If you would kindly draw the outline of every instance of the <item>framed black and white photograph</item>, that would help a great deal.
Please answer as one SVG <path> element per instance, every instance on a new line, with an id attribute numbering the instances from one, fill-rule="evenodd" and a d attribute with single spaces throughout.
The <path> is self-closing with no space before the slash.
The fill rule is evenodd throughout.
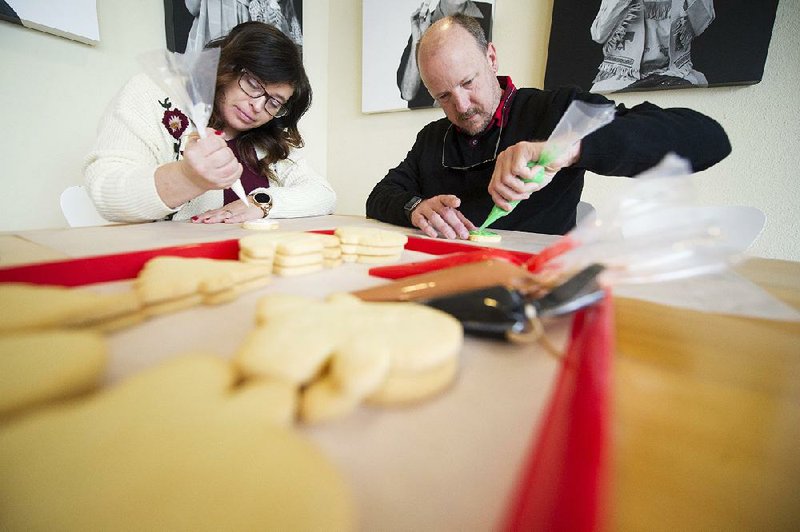
<path id="1" fill-rule="evenodd" d="M 269 23 L 277 27 L 301 47 L 303 42 L 302 9 L 302 0 L 164 0 L 167 48 L 172 52 L 200 51 L 208 41 L 226 35 L 235 26 L 242 22 L 253 20 Z"/>
<path id="2" fill-rule="evenodd" d="M 599 93 L 754 84 L 761 81 L 779 0 L 554 0 L 552 21 L 544 88 L 573 86 Z"/>
<path id="3" fill-rule="evenodd" d="M 0 20 L 48 33 L 87 44 L 93 45 L 99 43 L 100 37 L 96 6 L 96 0 L 74 0 L 67 2 L 60 0 L 0 0 Z"/>
<path id="4" fill-rule="evenodd" d="M 461 13 L 475 17 L 480 23 L 488 40 L 491 40 L 495 1 L 446 0 L 363 0 L 362 84 L 362 112 L 369 113 L 434 107 L 434 101 L 420 79 L 414 51 L 420 35 L 433 23 L 446 16 Z"/>

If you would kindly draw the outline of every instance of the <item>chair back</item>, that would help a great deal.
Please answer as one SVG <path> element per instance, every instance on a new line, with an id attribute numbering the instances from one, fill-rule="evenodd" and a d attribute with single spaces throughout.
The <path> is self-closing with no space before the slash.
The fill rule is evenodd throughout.
<path id="1" fill-rule="evenodd" d="M 576 223 L 581 223 L 582 219 L 594 213 L 595 209 L 591 203 L 583 201 L 579 201 L 577 206 Z"/>
<path id="2" fill-rule="evenodd" d="M 65 188 L 60 197 L 60 203 L 63 214 L 70 227 L 78 227 L 102 225 L 106 225 L 111 223 L 100 215 L 97 211 L 85 187 L 81 185 L 76 185 Z"/>

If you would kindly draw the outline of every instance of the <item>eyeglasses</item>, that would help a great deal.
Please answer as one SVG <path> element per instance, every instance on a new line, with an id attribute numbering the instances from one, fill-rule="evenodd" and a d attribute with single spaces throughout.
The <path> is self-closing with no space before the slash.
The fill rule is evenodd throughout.
<path id="1" fill-rule="evenodd" d="M 451 122 L 444 136 L 442 154 L 442 166 L 445 168 L 457 170 L 469 170 L 491 162 L 495 161 L 498 152 L 503 130 L 503 124 L 501 120 L 500 129 L 493 155 L 492 157 L 481 162 L 466 166 L 450 166 L 445 163 L 446 139 L 453 125 Z"/>
<path id="2" fill-rule="evenodd" d="M 285 116 L 288 112 L 288 104 L 285 104 L 268 93 L 260 81 L 255 76 L 245 69 L 242 69 L 238 82 L 241 89 L 249 96 L 253 98 L 266 97 L 265 110 L 274 118 L 279 118 Z"/>

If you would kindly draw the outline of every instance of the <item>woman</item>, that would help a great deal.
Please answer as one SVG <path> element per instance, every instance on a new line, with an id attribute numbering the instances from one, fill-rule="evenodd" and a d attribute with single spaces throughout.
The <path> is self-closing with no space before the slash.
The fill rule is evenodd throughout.
<path id="1" fill-rule="evenodd" d="M 304 144 L 296 124 L 311 104 L 311 89 L 296 45 L 276 28 L 260 22 L 245 22 L 235 27 L 228 36 L 211 42 L 208 46 L 221 48 L 214 105 L 205 139 L 191 132 L 188 118 L 157 85 L 144 75 L 136 76 L 127 84 L 101 123 L 99 136 L 85 166 L 85 175 L 89 192 L 100 214 L 109 221 L 138 222 L 169 218 L 204 223 L 235 223 L 265 217 L 282 218 L 330 214 L 337 198 L 330 184 L 313 170 L 297 150 Z M 229 188 L 240 177 L 251 203 L 246 207 Z"/>

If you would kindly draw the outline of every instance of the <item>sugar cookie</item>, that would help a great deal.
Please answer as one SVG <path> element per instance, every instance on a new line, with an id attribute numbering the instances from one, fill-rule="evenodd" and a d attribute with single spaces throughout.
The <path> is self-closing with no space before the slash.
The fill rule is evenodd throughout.
<path id="1" fill-rule="evenodd" d="M 492 231 L 485 229 L 481 230 L 475 230 L 469 232 L 469 240 L 479 242 L 490 242 L 494 243 L 502 241 L 502 236 Z"/>
<path id="2" fill-rule="evenodd" d="M 50 328 L 103 328 L 110 329 L 116 321 L 122 318 L 128 318 L 134 321 L 141 319 L 141 304 L 135 293 L 131 291 L 109 294 L 99 293 L 83 288 L 70 288 L 22 283 L 1 283 L 0 288 L 0 308 L 6 309 L 0 316 L 0 333 L 32 331 Z"/>
<path id="3" fill-rule="evenodd" d="M 276 275 L 283 276 L 303 275 L 319 271 L 323 269 L 324 263 L 321 261 L 316 263 L 296 266 L 287 266 L 273 265 L 273 271 Z"/>
<path id="4" fill-rule="evenodd" d="M 325 266 L 332 265 L 330 261 L 326 262 L 325 258 L 337 258 L 341 255 L 338 238 L 331 235 L 295 232 L 280 232 L 268 234 L 249 235 L 239 240 L 240 250 L 239 259 L 245 262 L 259 262 L 271 264 L 273 273 L 284 276 L 305 274 L 321 270 Z"/>
<path id="5" fill-rule="evenodd" d="M 399 232 L 367 227 L 352 227 L 346 226 L 335 229 L 335 235 L 341 240 L 342 258 L 344 262 L 379 263 L 395 262 L 399 260 L 404 247 L 408 240 L 407 236 Z"/>
<path id="6" fill-rule="evenodd" d="M 321 379 L 308 386 L 303 393 L 301 398 L 299 414 L 301 421 L 311 424 L 328 421 L 340 418 L 354 411 L 360 403 L 361 398 L 343 393 L 331 379 Z"/>
<path id="7" fill-rule="evenodd" d="M 463 341 L 463 331 L 460 323 L 450 315 L 426 306 L 412 303 L 366 303 L 349 294 L 334 294 L 324 301 L 285 294 L 272 294 L 260 299 L 257 309 L 257 326 L 234 357 L 243 374 L 251 378 L 272 378 L 292 383 L 302 388 L 300 414 L 306 422 L 325 421 L 350 412 L 366 397 L 380 404 L 403 403 L 422 399 L 446 387 L 453 379 L 457 366 L 457 356 Z"/>
<path id="8" fill-rule="evenodd" d="M 41 332 L 4 335 L 0 337 L 0 375 L 4 376 L 0 381 L 0 419 L 45 402 L 67 398 L 92 390 L 98 385 L 104 373 L 108 358 L 108 348 L 104 339 L 97 332 L 52 330 Z"/>
<path id="9" fill-rule="evenodd" d="M 243 222 L 242 227 L 247 230 L 264 231 L 269 231 L 278 229 L 279 223 L 276 221 L 264 218 L 260 218 L 262 219 L 251 220 Z"/>
<path id="10" fill-rule="evenodd" d="M 0 434 L 0 530 L 351 530 L 355 528 L 354 507 L 350 491 L 337 470 L 311 443 L 276 423 L 268 406 L 292 388 L 269 381 L 253 381 L 237 388 L 238 376 L 228 362 L 218 357 L 198 354 L 175 358 L 66 408 L 49 406 L 4 426 Z"/>
<path id="11" fill-rule="evenodd" d="M 382 386 L 366 398 L 367 403 L 385 406 L 404 405 L 426 399 L 433 395 L 439 393 L 452 383 L 457 373 L 458 368 L 457 359 L 454 357 L 439 365 L 424 371 L 407 373 L 395 371 L 390 372 Z"/>
<path id="12" fill-rule="evenodd" d="M 183 308 L 197 304 L 198 296 L 201 301 L 207 304 L 214 304 L 227 301 L 238 296 L 241 287 L 259 283 L 264 284 L 269 282 L 270 269 L 261 264 L 250 264 L 239 261 L 167 256 L 160 256 L 149 260 L 141 270 L 134 282 L 134 288 L 150 314 Z"/>

